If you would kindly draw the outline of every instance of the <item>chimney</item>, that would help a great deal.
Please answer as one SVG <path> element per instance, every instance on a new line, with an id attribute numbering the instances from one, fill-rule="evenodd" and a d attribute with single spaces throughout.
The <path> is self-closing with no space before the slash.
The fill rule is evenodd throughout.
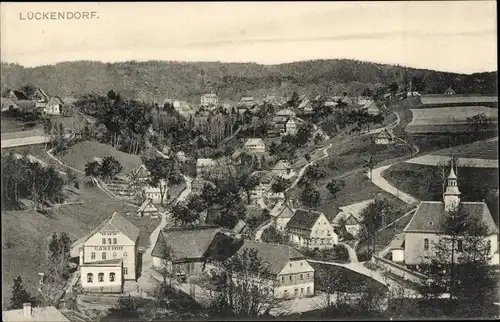
<path id="1" fill-rule="evenodd" d="M 29 319 L 31 319 L 32 315 L 32 312 L 31 303 L 23 303 L 23 312 L 24 318 Z"/>

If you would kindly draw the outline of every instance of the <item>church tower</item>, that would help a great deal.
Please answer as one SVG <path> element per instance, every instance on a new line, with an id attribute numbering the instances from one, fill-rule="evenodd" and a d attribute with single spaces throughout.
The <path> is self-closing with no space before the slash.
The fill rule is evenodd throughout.
<path id="1" fill-rule="evenodd" d="M 443 198 L 445 209 L 445 211 L 449 211 L 457 207 L 460 202 L 460 197 L 461 193 L 458 188 L 457 181 L 457 177 L 454 170 L 452 163 L 449 175 L 447 179 L 447 186 Z"/>

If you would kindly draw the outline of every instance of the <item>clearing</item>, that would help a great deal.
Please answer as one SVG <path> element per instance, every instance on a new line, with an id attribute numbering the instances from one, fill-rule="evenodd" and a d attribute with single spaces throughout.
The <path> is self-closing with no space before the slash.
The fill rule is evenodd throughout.
<path id="1" fill-rule="evenodd" d="M 96 141 L 83 141 L 72 146 L 61 156 L 57 156 L 58 159 L 65 164 L 77 169 L 81 171 L 85 171 L 85 164 L 94 160 L 94 157 L 103 158 L 109 156 L 114 156 L 123 167 L 121 175 L 125 175 L 138 168 L 142 164 L 140 155 L 129 154 L 118 150 L 108 145 L 100 143 Z"/>
<path id="2" fill-rule="evenodd" d="M 446 149 L 439 150 L 432 153 L 432 155 L 447 156 L 454 155 L 461 158 L 474 158 L 492 160 L 498 160 L 498 138 L 491 140 L 479 141 L 467 144 Z"/>

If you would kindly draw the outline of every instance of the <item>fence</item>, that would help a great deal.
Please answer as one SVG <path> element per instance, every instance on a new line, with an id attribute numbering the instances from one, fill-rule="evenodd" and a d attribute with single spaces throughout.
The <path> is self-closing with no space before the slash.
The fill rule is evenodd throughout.
<path id="1" fill-rule="evenodd" d="M 408 280 L 414 283 L 421 284 L 425 283 L 428 279 L 428 277 L 420 273 L 410 270 L 403 266 L 395 263 L 389 260 L 384 259 L 373 254 L 372 258 L 372 262 L 379 267 L 392 274 L 400 277 L 404 280 Z"/>

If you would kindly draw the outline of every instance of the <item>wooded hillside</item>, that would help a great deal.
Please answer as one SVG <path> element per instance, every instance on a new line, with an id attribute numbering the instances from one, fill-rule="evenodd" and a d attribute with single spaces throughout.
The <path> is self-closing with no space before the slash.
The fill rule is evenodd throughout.
<path id="1" fill-rule="evenodd" d="M 2 89 L 17 88 L 29 83 L 44 89 L 52 95 L 67 96 L 75 96 L 92 92 L 105 93 L 112 89 L 127 97 L 150 101 L 155 100 L 161 102 L 166 98 L 177 98 L 195 104 L 199 103 L 200 95 L 210 90 L 218 91 L 222 102 L 238 101 L 241 96 L 253 96 L 258 99 L 267 95 L 290 96 L 294 90 L 311 95 L 328 93 L 334 95 L 346 91 L 353 95 L 359 94 L 365 87 L 375 88 L 395 82 L 402 85 L 405 67 L 350 60 L 335 60 L 314 60 L 275 65 L 261 65 L 253 63 L 187 62 L 174 62 L 160 61 L 109 63 L 88 61 L 66 62 L 32 68 L 25 68 L 19 65 L 2 63 L 1 77 Z M 424 92 L 442 94 L 451 85 L 457 93 L 482 94 L 496 94 L 496 72 L 480 73 L 468 75 L 408 68 L 409 77 L 418 77 L 424 80 Z"/>

